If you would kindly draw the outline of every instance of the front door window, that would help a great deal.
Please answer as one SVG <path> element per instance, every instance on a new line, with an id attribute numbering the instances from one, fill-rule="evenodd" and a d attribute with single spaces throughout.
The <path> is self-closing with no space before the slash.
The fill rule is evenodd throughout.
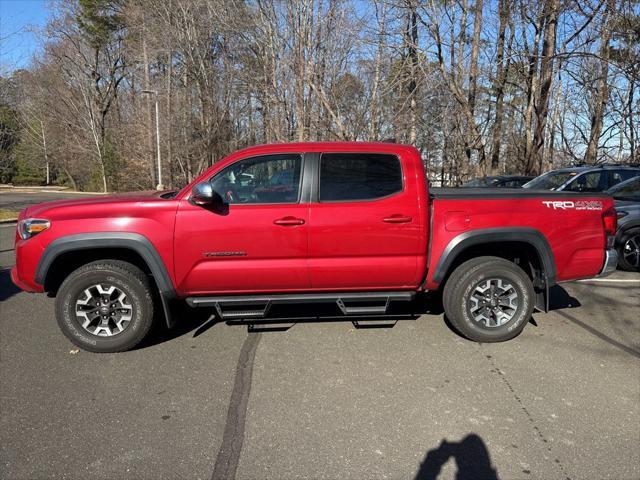
<path id="1" fill-rule="evenodd" d="M 283 154 L 254 157 L 234 163 L 215 175 L 211 182 L 214 190 L 218 193 L 230 204 L 266 204 L 295 203 L 299 202 L 302 160 L 299 154 Z"/>

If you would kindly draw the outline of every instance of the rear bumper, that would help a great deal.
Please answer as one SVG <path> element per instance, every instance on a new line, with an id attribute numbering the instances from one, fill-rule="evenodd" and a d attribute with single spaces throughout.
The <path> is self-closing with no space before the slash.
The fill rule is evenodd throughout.
<path id="1" fill-rule="evenodd" d="M 601 271 L 596 277 L 605 277 L 609 275 L 615 271 L 617 267 L 618 259 L 618 255 L 616 249 L 607 249 L 605 252 L 605 259 L 603 267 Z"/>

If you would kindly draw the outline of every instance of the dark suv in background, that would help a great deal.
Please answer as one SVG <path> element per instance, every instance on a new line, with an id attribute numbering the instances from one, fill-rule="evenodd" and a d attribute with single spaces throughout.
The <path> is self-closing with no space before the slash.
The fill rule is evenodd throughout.
<path id="1" fill-rule="evenodd" d="M 640 271 L 640 176 L 634 178 L 621 183 L 608 190 L 606 193 L 614 198 L 618 219 L 618 228 L 616 236 L 616 248 L 618 251 L 618 264 L 619 268 L 629 271 Z"/>
<path id="2" fill-rule="evenodd" d="M 640 175 L 640 167 L 625 166 L 617 165 L 600 165 L 598 166 L 585 166 L 566 168 L 551 171 L 539 176 L 525 184 L 523 188 L 542 190 L 548 190 L 582 192 L 603 192 L 617 184 L 624 181 Z"/>

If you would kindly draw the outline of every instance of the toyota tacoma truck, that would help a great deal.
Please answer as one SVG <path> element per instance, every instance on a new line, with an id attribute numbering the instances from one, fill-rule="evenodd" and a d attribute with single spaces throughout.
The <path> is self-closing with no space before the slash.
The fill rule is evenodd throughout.
<path id="1" fill-rule="evenodd" d="M 212 166 L 181 191 L 118 195 L 51 202 L 28 207 L 20 214 L 15 239 L 16 264 L 11 273 L 14 284 L 28 292 L 46 292 L 55 297 L 56 318 L 62 331 L 75 345 L 95 353 L 131 350 L 148 334 L 155 315 L 170 327 L 177 321 L 176 302 L 185 302 L 191 307 L 208 307 L 221 319 L 257 323 L 285 304 L 305 304 L 316 310 L 335 309 L 337 315 L 356 318 L 382 318 L 401 302 L 410 302 L 423 291 L 441 292 L 445 314 L 455 328 L 466 338 L 481 342 L 505 341 L 519 335 L 535 309 L 548 310 L 548 288 L 559 282 L 608 274 L 616 268 L 617 256 L 613 245 L 617 219 L 612 199 L 606 195 L 513 189 L 429 189 L 420 153 L 411 146 L 387 143 L 323 142 L 256 146 L 237 152 Z"/>

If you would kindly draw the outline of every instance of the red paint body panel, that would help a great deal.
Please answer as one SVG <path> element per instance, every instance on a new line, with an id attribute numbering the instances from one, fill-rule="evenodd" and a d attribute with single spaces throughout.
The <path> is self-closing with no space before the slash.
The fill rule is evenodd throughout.
<path id="1" fill-rule="evenodd" d="M 416 150 L 406 150 L 398 153 L 403 167 L 404 187 L 402 192 L 383 199 L 368 201 L 314 203 L 310 204 L 309 255 L 309 268 L 312 287 L 316 289 L 415 289 L 424 277 L 427 249 L 428 212 L 426 208 L 428 195 L 421 161 Z M 384 218 L 403 217 L 411 220 L 406 223 L 385 223 Z"/>
<path id="2" fill-rule="evenodd" d="M 439 286 L 433 279 L 434 270 L 447 246 L 458 234 L 474 230 L 499 227 L 530 227 L 542 233 L 552 248 L 559 281 L 594 276 L 601 270 L 604 258 L 605 240 L 601 211 L 554 210 L 537 198 L 487 199 L 436 199 L 431 202 L 420 155 L 413 147 L 386 143 L 319 142 L 260 146 L 236 152 L 209 169 L 171 199 L 160 198 L 156 192 L 66 200 L 37 205 L 22 212 L 20 218 L 42 218 L 52 221 L 49 229 L 25 241 L 16 236 L 16 263 L 11 276 L 19 287 L 29 291 L 43 291 L 43 286 L 35 282 L 35 272 L 44 250 L 55 239 L 74 234 L 122 231 L 144 235 L 158 252 L 179 297 L 217 293 L 252 293 L 343 290 L 405 290 L 434 289 Z M 231 205 L 226 216 L 191 204 L 189 198 L 192 186 L 211 177 L 231 163 L 251 156 L 280 153 L 310 153 L 314 152 L 387 153 L 397 155 L 403 164 L 404 188 L 402 192 L 379 200 L 336 203 L 305 203 L 286 205 Z M 299 225 L 275 225 L 274 220 L 292 216 L 305 222 Z M 396 215 L 411 219 L 403 223 L 391 223 L 382 221 Z M 613 205 L 611 199 L 598 197 L 606 209 Z"/>
<path id="3" fill-rule="evenodd" d="M 182 200 L 178 211 L 175 236 L 175 260 L 176 286 L 179 295 L 194 295 L 217 292 L 229 293 L 233 292 L 309 290 L 310 285 L 307 268 L 309 206 L 304 204 L 288 205 L 230 205 L 228 215 L 221 215 L 190 204 L 187 200 Z M 305 220 L 303 225 L 282 226 L 272 223 L 276 220 L 288 216 Z M 214 256 L 222 251 L 233 255 Z"/>
<path id="4" fill-rule="evenodd" d="M 435 267 L 450 241 L 465 231 L 502 227 L 529 227 L 537 230 L 545 236 L 552 250 L 557 270 L 557 281 L 563 281 L 591 277 L 598 274 L 603 265 L 606 240 L 600 211 L 586 210 L 555 210 L 544 205 L 542 199 L 530 198 L 518 198 L 514 199 L 477 199 L 471 200 L 435 199 L 432 203 L 434 225 L 426 286 L 429 289 L 437 288 L 438 284 L 432 280 Z M 455 218 L 469 218 L 465 228 L 457 228 L 453 230 L 436 227 L 443 225 L 452 218 L 451 212 L 456 212 Z M 612 200 L 599 197 L 596 199 L 603 202 L 603 211 L 614 205 Z M 558 197 L 558 200 L 572 200 L 569 195 L 566 199 Z M 580 199 L 588 202 L 587 196 Z M 455 222 L 458 227 L 460 222 Z"/>
<path id="5" fill-rule="evenodd" d="M 37 266 L 44 249 L 55 239 L 73 234 L 101 232 L 132 232 L 141 234 L 151 242 L 167 267 L 173 282 L 173 233 L 178 201 L 159 198 L 156 191 L 152 194 L 119 195 L 58 201 L 40 204 L 29 208 L 22 212 L 20 218 L 45 218 L 51 221 L 51 228 L 27 240 L 22 240 L 16 234 L 16 275 L 22 282 L 30 287 L 28 291 L 42 291 L 42 286 L 36 283 L 34 279 Z"/>

